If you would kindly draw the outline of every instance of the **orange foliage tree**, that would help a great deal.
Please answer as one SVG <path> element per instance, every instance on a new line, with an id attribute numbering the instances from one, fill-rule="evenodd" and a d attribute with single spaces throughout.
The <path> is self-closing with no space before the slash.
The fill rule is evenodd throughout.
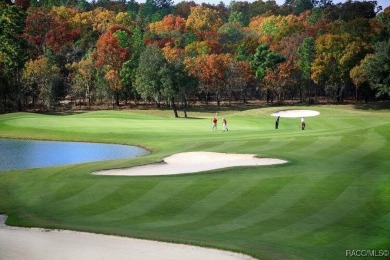
<path id="1" fill-rule="evenodd" d="M 167 33 L 171 33 L 174 31 L 184 32 L 185 27 L 186 23 L 186 20 L 179 16 L 176 16 L 171 14 L 166 16 L 161 20 L 162 21 L 151 23 L 149 25 L 149 30 L 154 33 L 161 34 Z"/>
<path id="2" fill-rule="evenodd" d="M 186 58 L 185 63 L 189 75 L 193 76 L 199 80 L 201 89 L 206 95 L 206 102 L 210 93 L 215 93 L 217 101 L 218 107 L 220 104 L 220 99 L 221 93 L 225 90 L 227 77 L 228 66 L 229 62 L 232 58 L 231 54 L 212 54 L 208 55 L 202 55 L 195 58 Z"/>
<path id="3" fill-rule="evenodd" d="M 121 85 L 118 77 L 118 81 L 114 80 L 114 75 L 118 76 L 124 62 L 128 60 L 130 56 L 129 49 L 128 47 L 122 47 L 118 38 L 117 31 L 127 32 L 130 38 L 129 32 L 125 28 L 117 27 L 112 27 L 99 38 L 96 45 L 96 50 L 93 55 L 95 62 L 96 67 L 101 70 L 105 73 L 105 78 L 108 82 L 111 90 L 116 94 L 116 104 L 119 105 L 119 92 L 121 88 Z"/>

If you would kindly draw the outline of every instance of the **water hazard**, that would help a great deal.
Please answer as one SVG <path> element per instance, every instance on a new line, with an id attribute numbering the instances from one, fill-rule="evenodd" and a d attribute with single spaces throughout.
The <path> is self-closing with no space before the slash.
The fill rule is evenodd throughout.
<path id="1" fill-rule="evenodd" d="M 132 158 L 147 154 L 147 151 L 138 147 L 125 145 L 105 144 L 94 143 L 72 142 L 40 141 L 26 140 L 0 139 L 0 171 L 34 168 L 41 168 L 46 167 L 81 163 L 108 160 Z"/>

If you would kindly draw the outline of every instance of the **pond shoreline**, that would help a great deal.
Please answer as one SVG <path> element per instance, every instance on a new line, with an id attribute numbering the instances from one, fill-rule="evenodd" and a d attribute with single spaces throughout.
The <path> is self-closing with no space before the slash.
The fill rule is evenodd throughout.
<path id="1" fill-rule="evenodd" d="M 93 142 L 65 141 L 40 140 L 28 139 L 0 138 L 0 153 L 5 154 L 0 160 L 0 172 L 27 169 L 51 167 L 102 161 L 124 159 L 129 159 L 149 154 L 149 151 L 140 147 L 136 146 L 117 144 L 112 144 Z"/>

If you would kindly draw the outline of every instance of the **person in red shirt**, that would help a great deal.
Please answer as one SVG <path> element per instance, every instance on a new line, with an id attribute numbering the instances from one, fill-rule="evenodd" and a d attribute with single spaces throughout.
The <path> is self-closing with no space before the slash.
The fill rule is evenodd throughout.
<path id="1" fill-rule="evenodd" d="M 214 117 L 213 121 L 212 119 L 213 124 L 212 131 L 213 131 L 217 130 L 217 119 Z"/>

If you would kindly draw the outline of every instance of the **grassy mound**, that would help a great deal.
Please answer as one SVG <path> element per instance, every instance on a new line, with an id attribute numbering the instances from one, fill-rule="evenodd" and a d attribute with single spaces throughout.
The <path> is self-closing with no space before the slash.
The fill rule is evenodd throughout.
<path id="1" fill-rule="evenodd" d="M 269 115 L 275 111 L 288 108 L 271 108 L 221 112 L 218 119 L 225 117 L 228 121 L 229 132 L 222 132 L 221 121 L 217 132 L 211 132 L 213 112 L 191 112 L 192 118 L 171 118 L 171 111 L 101 111 L 71 114 L 38 114 L 20 113 L 0 115 L 0 137 L 88 141 L 139 145 L 152 151 L 151 155 L 129 160 L 122 160 L 0 173 L 0 212 L 9 214 L 8 224 L 69 229 L 194 244 L 240 251 L 264 259 L 316 259 L 320 258 L 331 259 L 344 257 L 347 249 L 389 249 L 390 217 L 390 110 L 362 111 L 349 106 L 335 107 L 309 107 L 322 113 L 318 117 L 306 118 L 306 131 L 301 131 L 299 119 L 281 118 L 278 131 L 274 129 L 274 118 Z M 207 151 L 251 154 L 288 160 L 288 164 L 275 166 L 234 168 L 189 175 L 149 177 L 123 177 L 91 176 L 90 172 L 103 169 L 124 167 L 158 161 L 170 154 L 187 151 Z"/>

